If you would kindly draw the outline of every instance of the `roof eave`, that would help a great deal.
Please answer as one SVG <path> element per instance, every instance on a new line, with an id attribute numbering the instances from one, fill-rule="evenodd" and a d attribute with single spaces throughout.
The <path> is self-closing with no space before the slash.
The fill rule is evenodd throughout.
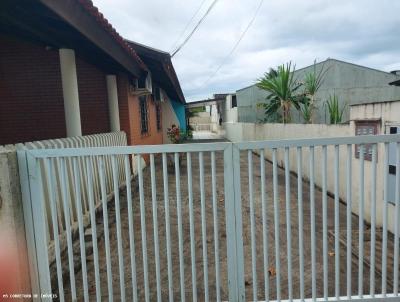
<path id="1" fill-rule="evenodd" d="M 123 39 L 109 23 L 92 3 L 91 1 L 85 0 L 65 0 L 61 1 L 45 0 L 40 0 L 40 2 L 64 20 L 112 58 L 134 76 L 139 77 L 147 70 L 146 66 L 132 49 L 127 44 Z"/>

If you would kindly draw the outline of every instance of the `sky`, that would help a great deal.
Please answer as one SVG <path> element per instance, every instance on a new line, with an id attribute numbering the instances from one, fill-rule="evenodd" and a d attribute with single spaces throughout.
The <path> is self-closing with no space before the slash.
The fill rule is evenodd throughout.
<path id="1" fill-rule="evenodd" d="M 322 61 L 328 58 L 338 59 L 386 71 L 400 69 L 400 1 L 396 0 L 280 0 L 276 1 L 264 0 L 254 22 L 232 55 L 228 55 L 254 15 L 261 0 L 219 0 L 186 45 L 173 57 L 173 63 L 187 101 L 194 101 L 209 98 L 215 93 L 229 93 L 253 84 L 268 69 L 290 61 L 296 64 L 297 69 L 313 64 L 314 60 Z M 93 2 L 123 37 L 162 50 L 172 53 L 174 46 L 181 43 L 214 0 L 94 0 Z M 199 11 L 190 24 L 189 22 L 197 10 Z M 224 62 L 220 70 L 216 73 L 217 67 Z M 182 33 L 188 23 L 188 30 Z"/>

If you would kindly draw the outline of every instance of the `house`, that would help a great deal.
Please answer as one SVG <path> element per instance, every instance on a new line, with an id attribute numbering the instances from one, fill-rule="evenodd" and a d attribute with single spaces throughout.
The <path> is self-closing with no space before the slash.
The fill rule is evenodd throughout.
<path id="1" fill-rule="evenodd" d="M 17 149 L 50 148 L 92 146 L 109 146 L 153 144 L 162 144 L 168 123 L 178 123 L 178 116 L 185 122 L 184 97 L 170 58 L 165 61 L 167 54 L 148 61 L 148 56 L 132 43 L 127 43 L 89 0 L 54 1 L 50 0 L 26 1 L 0 1 L 0 203 L 0 236 L 3 241 L 7 237 L 7 244 L 2 246 L 0 253 L 12 255 L 7 273 L 3 270 L 0 274 L 0 293 L 29 293 L 38 288 L 35 265 L 36 253 L 33 248 L 36 229 L 29 222 L 29 207 L 21 201 L 20 176 L 18 172 Z M 109 161 L 104 168 L 107 183 L 111 184 L 114 173 Z M 50 222 L 50 205 L 46 194 L 42 199 L 46 205 L 42 215 Z M 77 199 L 70 195 L 71 212 L 77 209 Z M 118 163 L 119 180 L 124 178 L 122 164 Z M 136 159 L 132 158 L 132 173 L 137 172 Z M 105 194 L 112 194 L 112 188 L 108 185 Z M 72 173 L 68 173 L 67 182 L 72 183 Z M 2 257 L 0 267 L 7 261 L 8 257 Z M 157 70 L 157 64 L 162 65 L 165 70 Z M 49 224 L 47 230 L 49 235 L 53 224 Z M 84 164 L 78 163 L 82 172 Z M 82 188 L 86 186 L 87 182 L 82 182 Z M 169 108 L 176 108 L 177 114 Z M 82 193 L 83 200 L 88 196 Z"/>
<path id="2" fill-rule="evenodd" d="M 155 107 L 156 111 L 157 122 L 156 124 L 157 130 L 162 130 L 163 143 L 169 143 L 169 140 L 166 134 L 166 129 L 171 127 L 172 124 L 179 126 L 182 132 L 186 132 L 185 98 L 182 91 L 181 87 L 171 60 L 171 55 L 167 52 L 152 48 L 133 41 L 125 40 L 128 44 L 140 57 L 149 69 L 152 77 L 153 93 L 151 97 L 156 103 Z"/>
<path id="3" fill-rule="evenodd" d="M 390 73 L 330 58 L 315 65 L 316 72 L 319 73 L 323 69 L 325 73 L 324 80 L 316 96 L 318 109 L 314 118 L 314 122 L 319 123 L 325 123 L 329 121 L 329 117 L 324 103 L 333 93 L 337 96 L 341 106 L 346 106 L 343 118 L 344 123 L 350 119 L 350 106 L 362 103 L 371 103 L 392 101 L 400 99 L 400 88 L 395 86 L 389 87 L 388 83 L 392 81 L 400 80 L 400 74 L 394 71 Z M 261 122 L 265 117 L 263 109 L 256 105 L 265 102 L 265 98 L 269 94 L 265 91 L 260 89 L 255 85 L 254 85 L 237 90 L 238 116 L 239 122 Z M 294 78 L 298 81 L 302 81 L 306 73 L 313 72 L 315 66 L 313 65 L 294 71 Z M 303 118 L 299 112 L 293 110 L 292 117 L 292 122 L 303 123 Z"/>
<path id="4" fill-rule="evenodd" d="M 180 120 L 185 120 L 183 106 L 185 100 L 172 64 L 168 54 L 157 51 L 150 51 L 147 47 L 125 41 L 89 0 L 63 1 L 38 1 L 18 2 L 7 0 L 1 2 L 0 17 L 0 114 L 0 145 L 119 131 L 125 131 L 129 145 L 146 144 L 162 144 L 165 140 L 164 134 L 167 121 L 172 122 L 178 119 L 174 112 L 178 110 Z M 158 53 L 153 59 L 147 53 Z"/>
<path id="5" fill-rule="evenodd" d="M 191 117 L 189 120 L 190 125 L 194 126 L 195 131 L 197 129 L 202 130 L 199 128 L 201 124 L 203 128 L 209 130 L 213 132 L 219 132 L 222 128 L 220 123 L 232 123 L 237 122 L 237 110 L 236 95 L 233 93 L 227 93 L 223 94 L 214 94 L 213 98 L 187 103 L 186 107 L 189 111 L 194 108 L 205 107 L 206 113 L 202 114 L 198 113 L 197 116 Z"/>

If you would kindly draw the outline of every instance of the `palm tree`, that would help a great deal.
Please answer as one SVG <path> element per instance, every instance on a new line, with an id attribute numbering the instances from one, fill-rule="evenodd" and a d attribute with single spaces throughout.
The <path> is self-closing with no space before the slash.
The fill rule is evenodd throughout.
<path id="1" fill-rule="evenodd" d="M 293 105 L 298 111 L 300 108 L 301 98 L 295 95 L 295 91 L 302 85 L 295 81 L 293 74 L 295 68 L 289 61 L 289 63 L 278 66 L 277 70 L 272 69 L 264 74 L 264 76 L 259 79 L 256 84 L 259 88 L 269 92 L 269 95 L 266 97 L 267 103 L 263 104 L 267 117 L 273 117 L 281 114 L 283 123 L 290 122 L 291 119 L 290 110 Z"/>
<path id="2" fill-rule="evenodd" d="M 304 117 L 306 123 L 313 123 L 313 113 L 316 107 L 316 94 L 319 89 L 323 83 L 325 75 L 329 68 L 325 69 L 323 64 L 319 72 L 316 71 L 316 62 L 314 60 L 313 71 L 306 74 L 304 80 L 303 84 L 304 88 L 304 95 L 308 100 L 304 104 L 302 109 L 303 115 L 303 119 Z"/>

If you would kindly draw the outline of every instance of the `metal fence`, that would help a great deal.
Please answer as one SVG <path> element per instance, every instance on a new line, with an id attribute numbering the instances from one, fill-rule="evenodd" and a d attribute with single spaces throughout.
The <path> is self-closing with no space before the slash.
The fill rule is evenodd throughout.
<path id="1" fill-rule="evenodd" d="M 27 182 L 31 192 L 29 201 L 32 205 L 36 244 L 38 274 L 40 291 L 46 293 L 57 293 L 59 299 L 88 300 L 92 294 L 99 302 L 103 296 L 125 300 L 211 300 L 336 301 L 364 300 L 369 301 L 398 301 L 400 181 L 400 135 L 338 138 L 226 143 L 32 150 L 24 151 L 28 165 Z M 395 235 L 387 231 L 388 203 L 387 175 L 384 178 L 384 192 L 373 190 L 376 183 L 377 147 L 382 144 L 385 151 L 383 159 L 387 162 L 389 144 L 395 144 L 397 152 L 396 170 Z M 60 219 L 56 208 L 65 205 L 65 220 L 69 221 L 68 187 L 78 196 L 75 207 L 79 228 L 79 255 L 75 254 L 71 232 L 67 227 L 68 255 L 63 259 L 58 242 Z M 49 198 L 56 257 L 56 282 L 51 277 L 48 251 L 38 247 L 47 245 L 44 193 L 47 189 Z M 121 192 L 119 187 L 120 171 L 124 173 L 123 181 L 131 183 L 130 155 L 140 162 L 142 157 L 149 155 L 150 170 L 138 171 L 137 190 L 129 185 Z M 89 265 L 83 221 L 82 181 L 87 182 L 89 211 L 92 223 L 90 237 L 93 256 Z M 290 173 L 289 152 L 295 151 L 298 168 L 297 175 L 301 175 L 304 161 L 309 162 L 309 180 Z M 110 157 L 114 205 L 111 209 L 107 203 L 106 157 Z M 360 180 L 358 205 L 360 209 L 358 218 L 353 213 L 352 182 L 356 174 Z M 371 225 L 365 224 L 365 186 L 371 186 Z M 376 203 L 383 199 L 383 225 L 381 241 L 376 226 Z M 102 215 L 96 216 L 94 202 L 94 185 L 96 176 L 99 180 Z M 371 174 L 367 184 L 365 172 L 365 151 L 371 150 Z M 339 180 L 342 176 L 346 178 L 347 200 L 339 200 Z M 360 151 L 360 165 L 356 172 L 351 168 L 356 145 Z M 322 188 L 315 187 L 315 169 L 322 169 Z M 332 176 L 336 185 L 333 194 L 328 194 L 326 183 Z M 284 153 L 283 170 L 278 165 L 277 154 L 282 149 Z M 67 184 L 67 162 L 71 164 L 72 184 Z M 334 149 L 334 160 L 328 163 L 327 149 Z M 327 164 L 334 164 L 334 175 L 327 175 Z M 105 234 L 99 240 L 96 228 L 101 225 Z M 265 151 L 272 152 L 272 162 L 265 161 Z M 339 158 L 344 156 L 347 161 L 346 167 L 339 166 Z M 81 174 L 78 164 L 82 159 L 86 163 Z M 321 149 L 322 158 L 315 159 L 315 151 Z M 56 199 L 58 188 L 62 198 Z M 118 168 L 119 159 L 124 163 Z M 47 173 L 42 175 L 42 166 Z M 365 269 L 367 261 L 370 270 Z M 59 188 L 54 183 L 58 179 Z"/>
<path id="2" fill-rule="evenodd" d="M 67 244 L 78 231 L 78 210 L 80 210 L 83 217 L 83 227 L 87 229 L 91 225 L 89 201 L 91 197 L 94 201 L 94 208 L 98 209 L 101 199 L 100 180 L 95 159 L 86 160 L 80 157 L 74 164 L 70 158 L 62 163 L 58 160 L 53 160 L 53 164 L 49 170 L 43 162 L 39 164 L 40 178 L 48 180 L 42 183 L 42 192 L 43 210 L 41 218 L 45 224 L 46 239 L 43 243 L 48 247 L 49 263 L 54 264 L 57 252 L 62 253 L 68 248 Z M 16 145 L 20 169 L 21 182 L 25 201 L 30 193 L 26 182 L 28 177 L 25 151 L 30 150 L 43 150 L 73 148 L 84 148 L 122 146 L 127 145 L 127 138 L 124 132 L 107 133 L 31 142 Z M 35 243 L 34 226 L 32 218 L 32 203 L 24 203 L 24 211 L 25 227 L 30 257 L 36 263 Z M 110 200 L 113 191 L 113 182 L 110 157 L 106 157 L 104 161 L 105 169 L 105 192 Z M 74 191 L 74 178 L 79 172 L 81 192 Z M 89 165 L 93 171 L 93 181 L 89 185 L 86 181 Z M 124 184 L 123 171 L 121 171 L 118 180 L 120 185 Z M 53 204 L 57 204 L 55 208 L 57 219 L 51 216 Z M 37 274 L 37 270 L 31 267 L 32 274 Z M 122 159 L 118 158 L 118 165 L 122 165 Z M 78 203 L 83 207 L 77 207 Z"/>

